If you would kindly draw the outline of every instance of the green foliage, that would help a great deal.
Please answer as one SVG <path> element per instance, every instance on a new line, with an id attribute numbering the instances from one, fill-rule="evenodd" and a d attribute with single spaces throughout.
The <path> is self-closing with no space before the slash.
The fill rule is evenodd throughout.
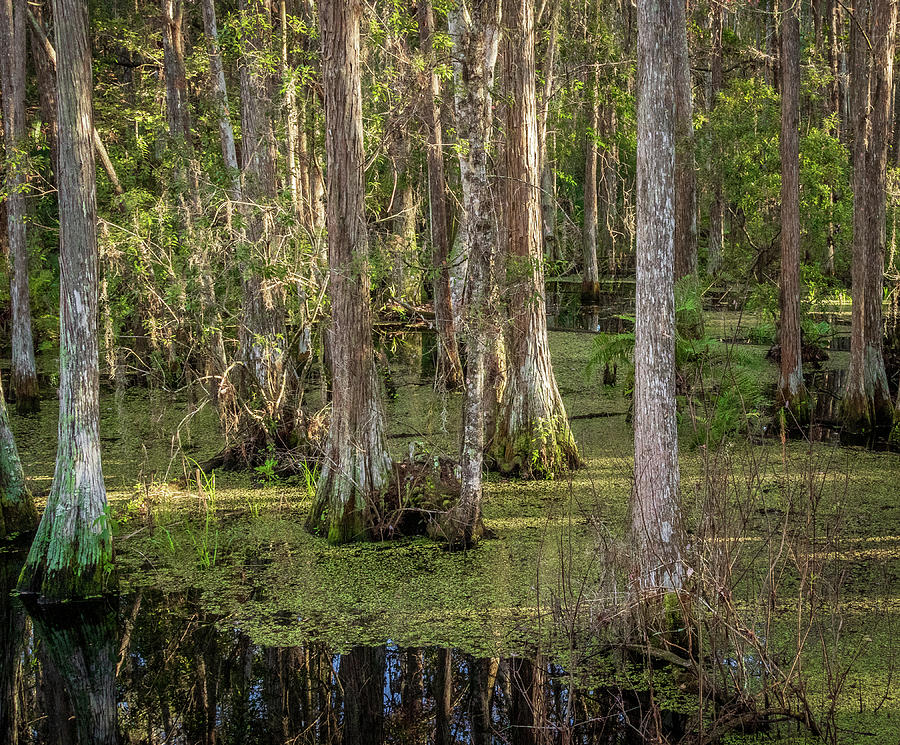
<path id="1" fill-rule="evenodd" d="M 724 263 L 726 273 L 735 278 L 743 275 L 762 250 L 770 261 L 776 259 L 780 230 L 780 98 L 770 86 L 756 78 L 734 78 L 718 97 L 714 108 L 702 125 L 697 138 L 697 162 L 708 166 L 700 170 L 699 193 L 712 193 L 713 178 L 720 180 L 724 201 L 732 207 L 731 234 L 726 246 L 732 253 Z M 800 140 L 800 203 L 802 249 L 819 269 L 823 269 L 827 261 L 829 241 L 834 244 L 836 271 L 843 277 L 848 270 L 852 220 L 852 195 L 848 186 L 850 179 L 849 151 L 835 135 L 835 120 L 826 119 L 817 126 L 803 126 Z"/>

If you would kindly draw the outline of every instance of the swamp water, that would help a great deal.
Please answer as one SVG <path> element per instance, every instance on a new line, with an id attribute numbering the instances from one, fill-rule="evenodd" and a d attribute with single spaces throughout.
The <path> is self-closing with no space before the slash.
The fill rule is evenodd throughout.
<path id="1" fill-rule="evenodd" d="M 184 398 L 142 389 L 103 395 L 101 430 L 106 480 L 118 522 L 116 548 L 122 595 L 114 605 L 74 606 L 61 613 L 31 615 L 10 593 L 23 556 L 10 549 L 0 555 L 0 740 L 15 727 L 22 743 L 357 743 L 638 743 L 649 716 L 672 742 L 678 741 L 699 710 L 692 684 L 666 668 L 649 673 L 601 640 L 617 607 L 607 558 L 622 551 L 630 486 L 631 438 L 623 386 L 605 387 L 586 371 L 593 335 L 560 331 L 550 334 L 555 371 L 586 466 L 563 480 L 539 483 L 488 480 L 485 498 L 485 523 L 498 536 L 467 552 L 449 553 L 425 539 L 332 548 L 302 530 L 310 496 L 304 478 L 281 479 L 268 473 L 203 475 L 196 467 L 219 450 L 213 414 Z M 895 590 L 900 571 L 898 463 L 896 454 L 820 445 L 768 441 L 722 449 L 730 472 L 756 474 L 742 535 L 715 537 L 724 546 L 747 546 L 735 555 L 743 569 L 734 594 L 755 627 L 789 662 L 799 606 L 815 641 L 799 659 L 810 672 L 806 685 L 817 716 L 834 705 L 842 742 L 896 743 L 900 732 L 900 696 L 896 690 L 900 607 Z M 445 455 L 455 449 L 459 397 L 433 394 L 427 336 L 409 333 L 381 346 L 390 447 L 398 459 L 411 451 Z M 56 402 L 46 399 L 39 417 L 12 421 L 30 485 L 40 501 L 49 488 L 55 448 Z M 794 572 L 786 571 L 778 588 L 766 584 L 765 554 L 781 526 L 789 526 L 781 544 L 830 562 L 819 566 L 825 587 L 814 601 Z M 793 468 L 810 470 L 822 479 L 822 533 L 834 533 L 818 544 L 800 530 L 811 513 L 800 509 L 796 523 L 786 521 L 798 505 L 784 487 Z M 700 526 L 711 456 L 704 448 L 683 448 L 682 476 L 688 524 Z M 785 723 L 762 734 L 728 734 L 729 742 L 804 742 L 804 728 Z M 760 667 L 751 654 L 720 657 L 721 669 Z M 829 679 L 846 668 L 840 698 L 830 695 Z M 768 617 L 753 605 L 762 594 L 774 610 Z M 816 648 L 824 640 L 833 647 L 826 663 Z"/>

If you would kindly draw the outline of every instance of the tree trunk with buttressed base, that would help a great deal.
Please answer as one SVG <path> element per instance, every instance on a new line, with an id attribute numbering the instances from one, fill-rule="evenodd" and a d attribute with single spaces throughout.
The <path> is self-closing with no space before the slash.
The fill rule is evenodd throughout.
<path id="1" fill-rule="evenodd" d="M 386 446 L 384 418 L 374 361 L 368 266 L 368 239 L 364 213 L 365 196 L 359 25 L 362 12 L 362 0 L 325 0 L 319 5 L 326 121 L 328 259 L 332 317 L 330 333 L 333 377 L 331 423 L 315 500 L 306 527 L 325 536 L 333 544 L 366 538 L 371 503 L 387 485 L 392 464 Z"/>

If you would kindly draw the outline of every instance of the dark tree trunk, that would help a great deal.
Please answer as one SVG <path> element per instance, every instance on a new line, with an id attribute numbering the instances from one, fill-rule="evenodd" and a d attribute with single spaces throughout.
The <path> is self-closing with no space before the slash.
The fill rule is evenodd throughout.
<path id="1" fill-rule="evenodd" d="M 374 361 L 368 270 L 368 239 L 364 213 L 365 196 L 359 25 L 362 9 L 361 0 L 325 0 L 319 5 L 325 99 L 326 121 L 328 258 L 332 316 L 330 335 L 333 374 L 332 418 L 314 506 L 307 522 L 308 529 L 325 535 L 331 543 L 340 543 L 366 537 L 370 503 L 386 486 L 391 466 L 385 440 L 384 419 Z"/>
<path id="2" fill-rule="evenodd" d="M 42 40 L 32 24 L 29 24 L 31 56 L 36 74 L 41 113 L 44 123 L 51 156 L 50 161 L 54 184 L 58 160 L 57 94 L 56 89 L 55 70 L 41 46 Z M 33 14 L 39 25 L 43 25 L 43 4 L 32 4 Z"/>
<path id="3" fill-rule="evenodd" d="M 674 245 L 676 222 L 674 203 L 676 142 L 674 89 L 677 61 L 673 48 L 678 38 L 681 0 L 638 0 L 637 159 L 637 232 L 634 417 L 635 459 L 635 483 L 631 506 L 631 539 L 635 557 L 634 580 L 638 593 L 661 589 L 677 589 L 681 585 L 679 505 L 679 476 L 675 384 Z"/>
<path id="4" fill-rule="evenodd" d="M 434 309 L 438 341 L 438 358 L 435 383 L 448 389 L 456 389 L 462 385 L 462 371 L 451 299 L 449 261 L 449 220 L 443 156 L 443 139 L 440 109 L 441 92 L 439 79 L 432 65 L 426 71 L 427 84 L 423 111 L 429 138 L 427 156 L 432 257 Z M 432 39 L 434 32 L 434 17 L 430 0 L 420 0 L 418 7 L 419 36 L 422 53 L 428 57 L 432 55 Z"/>
<path id="5" fill-rule="evenodd" d="M 17 411 L 25 413 L 39 409 L 39 394 L 33 344 L 29 283 L 29 261 L 26 238 L 25 92 L 26 42 L 26 0 L 0 0 L 0 84 L 2 95 L 6 161 L 4 165 L 7 208 L 7 227 L 11 267 L 10 284 L 10 302 L 12 313 L 12 347 L 11 388 L 16 401 Z"/>
<path id="6" fill-rule="evenodd" d="M 539 655 L 535 662 L 518 656 L 508 660 L 508 672 L 510 679 L 511 700 L 510 705 L 510 722 L 515 742 L 525 745 L 546 745 L 551 741 L 549 736 L 551 731 L 548 725 L 547 699 L 545 690 L 546 676 L 542 659 Z"/>
<path id="7" fill-rule="evenodd" d="M 724 244 L 724 210 L 721 178 L 717 162 L 711 162 L 710 169 L 712 180 L 712 200 L 710 206 L 710 217 L 707 266 L 707 273 L 713 277 L 719 272 Z M 722 37 L 724 8 L 716 3 L 709 9 L 712 15 L 711 24 L 710 81 L 710 99 L 708 103 L 709 113 L 714 109 L 717 97 L 723 86 L 723 60 Z"/>
<path id="8" fill-rule="evenodd" d="M 583 263 L 582 298 L 584 302 L 595 304 L 599 302 L 599 270 L 597 253 L 598 241 L 598 197 L 597 192 L 598 170 L 598 155 L 597 140 L 600 126 L 599 73 L 595 64 L 593 71 L 585 74 L 585 88 L 588 98 L 588 124 L 584 136 L 585 164 L 583 197 L 584 201 L 584 217 L 582 231 Z M 512 64 L 516 65 L 518 61 L 514 59 Z"/>
<path id="9" fill-rule="evenodd" d="M 855 434 L 864 434 L 891 423 L 893 415 L 893 403 L 890 399 L 883 356 L 882 291 L 884 268 L 887 152 L 890 134 L 890 91 L 892 83 L 894 41 L 897 7 L 893 0 L 865 0 L 855 8 L 856 15 L 851 27 L 851 48 L 850 109 L 853 127 L 853 186 L 854 198 L 852 276 L 851 360 L 841 407 L 845 430 Z"/>
<path id="10" fill-rule="evenodd" d="M 504 60 L 509 99 L 506 105 L 505 177 L 503 181 L 504 229 L 507 268 L 509 320 L 506 338 L 506 383 L 491 453 L 501 470 L 529 477 L 548 478 L 579 464 L 578 454 L 552 368 L 546 322 L 539 184 L 539 150 L 535 101 L 534 0 L 504 0 L 505 37 Z"/>
<path id="11" fill-rule="evenodd" d="M 29 606 L 29 614 L 33 622 L 36 637 L 59 676 L 72 711 L 79 743 L 94 745 L 117 745 L 117 707 L 115 687 L 115 673 L 117 645 L 117 629 L 115 611 L 101 600 L 68 608 L 61 614 L 58 609 L 49 610 L 39 606 Z"/>
<path id="12" fill-rule="evenodd" d="M 451 649 L 442 648 L 437 651 L 432 697 L 435 703 L 435 734 L 434 739 L 435 745 L 451 745 L 452 736 L 451 731 L 451 725 L 453 694 L 453 677 L 452 654 Z"/>
<path id="13" fill-rule="evenodd" d="M 608 144 L 598 165 L 600 180 L 600 193 L 598 215 L 599 222 L 600 244 L 606 254 L 606 264 L 609 275 L 614 276 L 617 271 L 617 237 L 619 230 L 618 187 L 619 183 L 618 162 L 619 156 L 616 142 L 617 130 L 617 116 L 615 103 L 607 101 L 601 110 L 600 120 L 601 134 Z"/>
<path id="14" fill-rule="evenodd" d="M 483 530 L 481 518 L 482 475 L 485 441 L 485 426 L 488 391 L 489 334 L 492 327 L 493 266 L 496 256 L 496 230 L 493 194 L 488 175 L 488 150 L 492 126 L 492 87 L 499 42 L 500 0 L 460 0 L 449 13 L 449 31 L 454 44 L 454 73 L 458 139 L 468 142 L 468 149 L 460 150 L 459 159 L 463 198 L 462 235 L 462 252 L 467 260 L 467 273 L 461 309 L 463 320 L 460 330 L 465 347 L 466 361 L 460 456 L 461 496 L 445 523 L 445 533 L 449 543 L 465 544 L 477 539 Z"/>
<path id="15" fill-rule="evenodd" d="M 341 656 L 339 678 L 344 694 L 344 718 L 342 742 L 346 745 L 380 745 L 384 740 L 384 698 L 385 652 L 384 647 L 356 647 L 350 652 Z M 348 0 L 335 0 L 344 3 Z"/>
<path id="16" fill-rule="evenodd" d="M 692 89 L 685 0 L 679 0 L 674 4 L 673 49 L 675 117 L 675 279 L 697 273 L 696 197 L 696 184 L 693 119 Z"/>
<path id="17" fill-rule="evenodd" d="M 0 740 L 7 745 L 18 745 L 20 732 L 25 730 L 25 708 L 21 693 L 23 680 L 23 649 L 26 638 L 25 614 L 20 604 L 14 602 L 12 595 L 15 586 L 17 563 L 6 558 L 0 565 L 0 671 Z"/>
<path id="18" fill-rule="evenodd" d="M 112 589 L 112 544 L 99 444 L 98 273 L 95 170 L 91 97 L 92 77 L 87 6 L 78 0 L 53 0 L 53 16 L 67 21 L 54 25 L 59 61 L 57 72 L 59 139 L 60 299 L 60 367 L 58 448 L 55 471 L 47 504 L 19 582 L 20 591 L 39 594 L 50 601 L 96 596 Z"/>
<path id="19" fill-rule="evenodd" d="M 788 426 L 804 425 L 809 417 L 808 398 L 803 376 L 802 365 L 800 317 L 800 221 L 799 188 L 799 119 L 800 97 L 800 31 L 798 14 L 793 0 L 784 0 L 781 10 L 781 73 L 782 85 L 780 149 L 781 157 L 781 226 L 780 330 L 779 335 L 781 354 L 778 394 L 779 403 L 787 410 Z"/>
<path id="20" fill-rule="evenodd" d="M 548 139 L 548 124 L 551 100 L 556 73 L 555 67 L 559 33 L 560 15 L 560 0 L 553 0 L 550 9 L 550 19 L 547 46 L 542 68 L 543 87 L 538 114 L 538 122 L 541 182 L 541 202 L 543 247 L 545 256 L 551 261 L 558 259 L 556 178 L 551 160 Z"/>

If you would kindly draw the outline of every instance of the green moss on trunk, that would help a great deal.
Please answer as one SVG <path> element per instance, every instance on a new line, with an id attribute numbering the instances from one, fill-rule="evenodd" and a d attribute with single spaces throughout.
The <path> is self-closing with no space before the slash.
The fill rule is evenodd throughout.
<path id="1" fill-rule="evenodd" d="M 527 478 L 550 479 L 570 469 L 577 468 L 581 463 L 577 448 L 567 421 L 559 417 L 534 421 L 518 432 L 506 432 L 502 424 L 492 444 L 490 455 L 497 469 L 506 474 Z"/>

